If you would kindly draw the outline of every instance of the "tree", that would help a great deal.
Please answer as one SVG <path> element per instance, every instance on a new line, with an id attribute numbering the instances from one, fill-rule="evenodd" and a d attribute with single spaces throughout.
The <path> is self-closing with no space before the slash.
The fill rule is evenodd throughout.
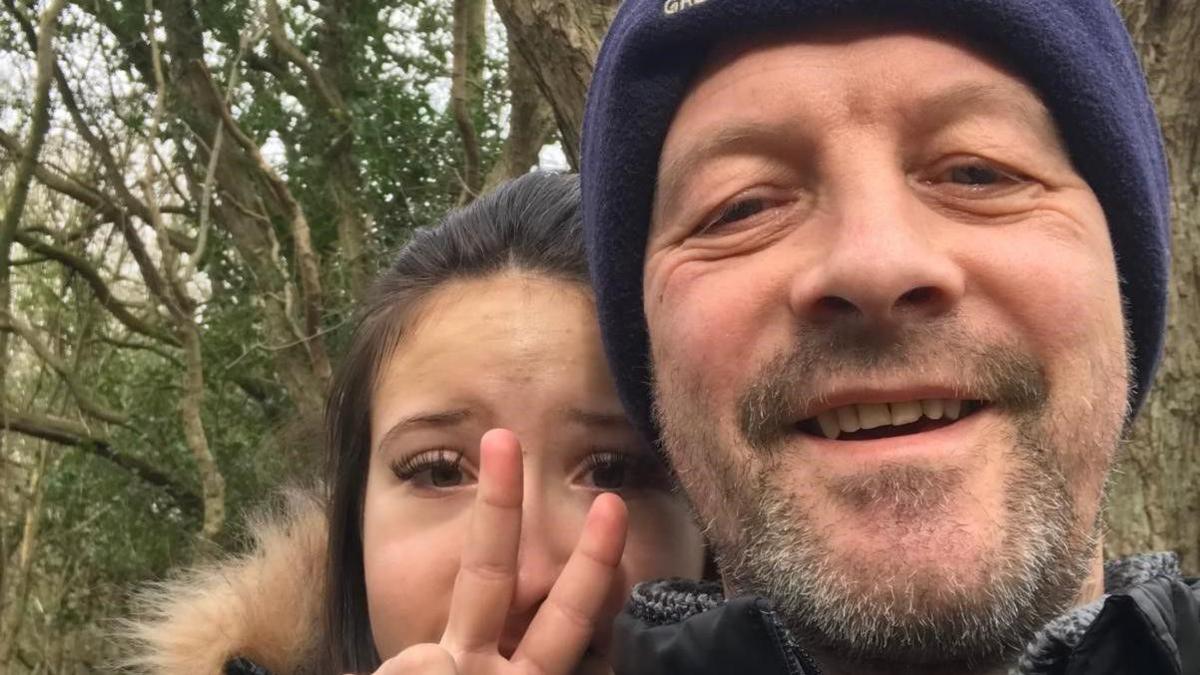
<path id="1" fill-rule="evenodd" d="M 579 168 L 580 138 L 586 92 L 604 34 L 619 3 L 614 0 L 580 3 L 567 0 L 496 0 L 495 5 L 518 52 L 531 67 L 539 89 L 554 111 L 564 152 L 571 166 Z"/>
<path id="2" fill-rule="evenodd" d="M 1144 550 L 1174 549 L 1180 553 L 1185 570 L 1200 571 L 1200 344 L 1195 336 L 1200 335 L 1200 114 L 1200 4 L 1186 0 L 1147 0 L 1120 4 L 1146 71 L 1163 131 L 1173 185 L 1173 262 L 1167 346 L 1154 388 L 1125 449 L 1122 465 L 1115 481 L 1109 507 L 1106 545 L 1111 556 Z"/>
<path id="3" fill-rule="evenodd" d="M 523 81 L 505 68 L 505 38 L 486 40 L 500 25 L 477 15 L 466 109 L 476 138 L 471 168 L 464 166 L 455 109 L 441 103 L 452 68 L 453 17 L 442 0 L 316 0 L 300 5 L 269 0 L 104 2 L 5 0 L 0 5 L 0 57 L 9 76 L 0 85 L 0 194 L 1 228 L 0 405 L 0 672 L 94 668 L 114 654 L 100 622 L 122 613 L 129 586 L 217 546 L 237 546 L 243 514 L 289 475 L 313 481 L 324 389 L 356 299 L 362 297 L 382 253 L 402 242 L 413 228 L 431 224 L 463 196 L 463 175 L 472 174 L 472 197 L 484 182 L 529 169 L 547 132 L 534 96 L 512 110 L 506 135 L 507 83 Z"/>

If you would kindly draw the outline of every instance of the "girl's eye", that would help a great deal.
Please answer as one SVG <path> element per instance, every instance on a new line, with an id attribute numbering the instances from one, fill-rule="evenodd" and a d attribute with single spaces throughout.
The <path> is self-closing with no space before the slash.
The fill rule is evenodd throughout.
<path id="1" fill-rule="evenodd" d="M 462 466 L 463 452 L 447 449 L 439 449 L 410 456 L 392 464 L 392 469 L 398 479 L 419 488 L 447 489 L 462 486 L 470 481 L 471 477 Z"/>
<path id="2" fill-rule="evenodd" d="M 604 491 L 616 491 L 653 488 L 666 488 L 667 481 L 660 466 L 653 460 L 619 452 L 597 452 L 586 457 L 582 481 L 589 488 Z"/>
<path id="3" fill-rule="evenodd" d="M 629 463 L 620 455 L 614 453 L 608 456 L 600 455 L 592 455 L 589 459 L 590 468 L 587 475 L 590 480 L 591 487 L 603 490 L 619 490 L 626 486 Z"/>

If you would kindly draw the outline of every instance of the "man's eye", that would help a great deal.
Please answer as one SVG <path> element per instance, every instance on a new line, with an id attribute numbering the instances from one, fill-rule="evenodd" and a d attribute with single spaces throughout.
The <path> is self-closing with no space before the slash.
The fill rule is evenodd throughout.
<path id="1" fill-rule="evenodd" d="M 991 167 L 979 165 L 969 165 L 952 168 L 949 177 L 952 182 L 969 185 L 990 185 L 996 183 L 1004 178 L 1003 174 Z"/>
<path id="2" fill-rule="evenodd" d="M 732 203 L 724 207 L 716 216 L 706 223 L 701 232 L 705 232 L 752 217 L 765 210 L 768 206 L 768 200 L 761 198 L 745 198 Z"/>
<path id="3" fill-rule="evenodd" d="M 401 481 L 420 488 L 436 488 L 441 489 L 459 487 L 469 482 L 471 478 L 462 466 L 463 454 L 454 450 L 440 449 L 414 455 L 392 464 L 392 470 Z"/>
<path id="4" fill-rule="evenodd" d="M 957 164 L 938 173 L 929 182 L 933 184 L 948 184 L 960 189 L 974 191 L 1007 187 L 1023 183 L 1024 179 L 1015 174 L 985 162 L 977 161 Z"/>

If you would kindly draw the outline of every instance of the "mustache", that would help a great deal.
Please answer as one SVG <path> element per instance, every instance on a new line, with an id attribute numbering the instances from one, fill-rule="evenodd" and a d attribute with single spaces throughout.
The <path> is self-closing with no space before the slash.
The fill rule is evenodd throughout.
<path id="1" fill-rule="evenodd" d="M 1043 409 L 1048 397 L 1048 386 L 1042 365 L 1033 355 L 993 336 L 968 331 L 952 316 L 920 324 L 911 323 L 883 332 L 876 326 L 842 323 L 821 327 L 807 327 L 798 331 L 792 347 L 769 360 L 760 367 L 738 401 L 738 425 L 743 436 L 755 451 L 769 452 L 792 434 L 801 414 L 824 402 L 829 381 L 872 382 L 908 377 L 922 381 L 927 373 L 936 373 L 938 383 L 950 385 L 960 397 L 980 400 L 1016 413 L 1031 414 Z"/>

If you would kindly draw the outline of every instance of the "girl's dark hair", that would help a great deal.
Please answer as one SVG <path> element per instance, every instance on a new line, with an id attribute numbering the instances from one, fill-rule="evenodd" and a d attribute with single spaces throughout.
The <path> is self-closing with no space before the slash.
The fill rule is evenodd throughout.
<path id="1" fill-rule="evenodd" d="M 504 271 L 530 272 L 585 285 L 588 281 L 579 207 L 578 176 L 534 172 L 507 183 L 465 207 L 451 212 L 435 227 L 418 229 L 401 249 L 390 268 L 377 279 L 361 309 L 348 352 L 335 375 L 325 409 L 328 456 L 329 528 L 325 613 L 329 655 L 335 672 L 373 672 L 380 664 L 369 621 L 362 555 L 361 523 L 363 499 L 371 449 L 371 400 L 379 369 L 400 342 L 427 297 L 449 281 L 483 278 Z"/>

